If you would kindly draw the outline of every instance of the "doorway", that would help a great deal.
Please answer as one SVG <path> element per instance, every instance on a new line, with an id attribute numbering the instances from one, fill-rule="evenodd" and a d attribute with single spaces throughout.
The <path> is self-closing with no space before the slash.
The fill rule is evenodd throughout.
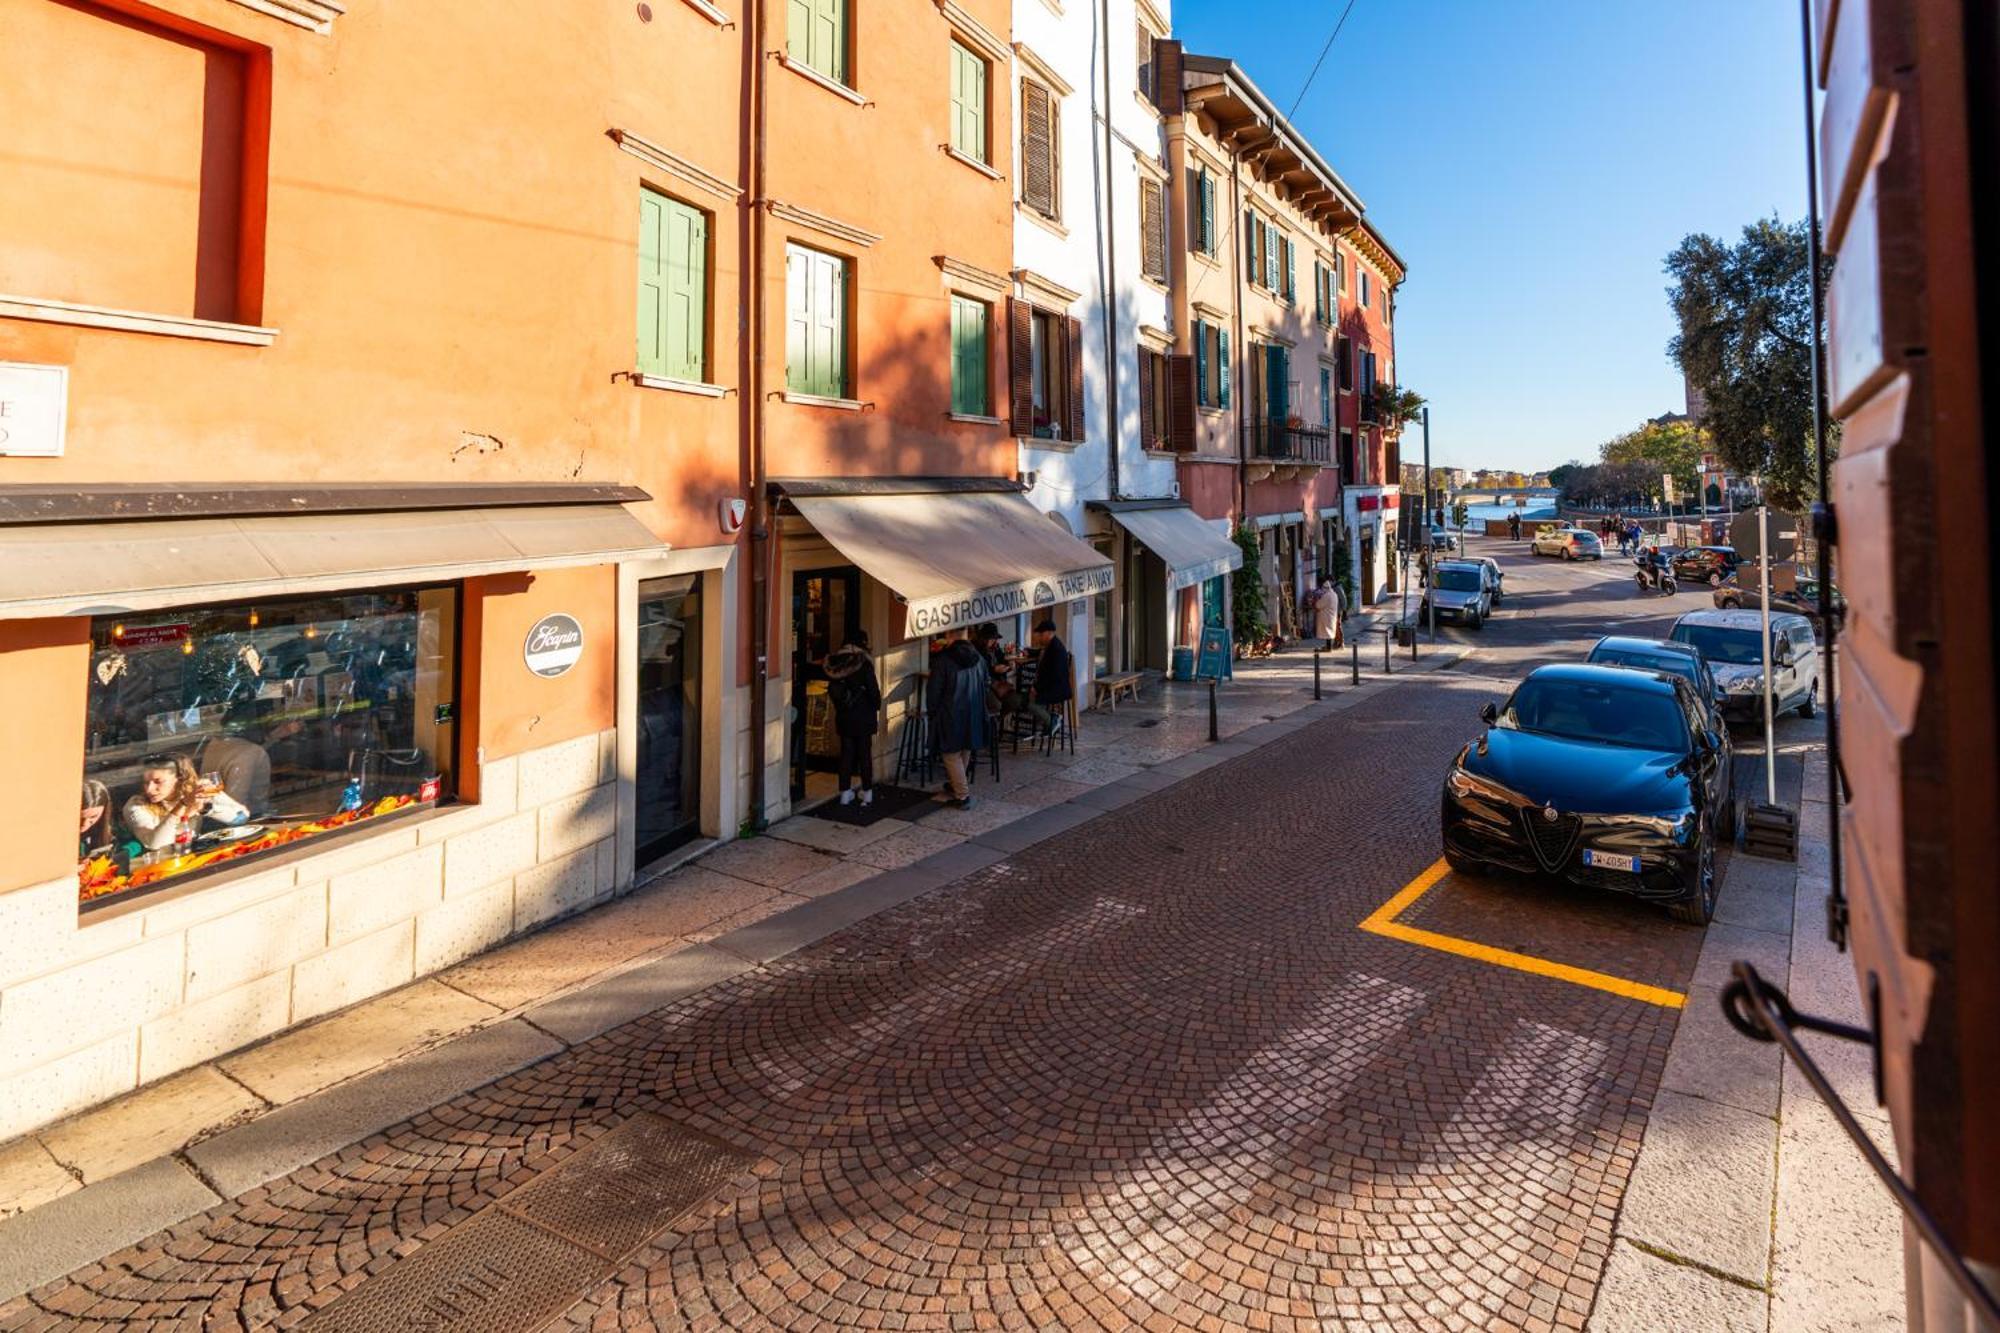
<path id="1" fill-rule="evenodd" d="M 637 657 L 636 864 L 642 867 L 699 834 L 701 753 L 702 639 L 700 575 L 690 574 L 643 581 L 639 588 L 636 646 Z"/>
<path id="2" fill-rule="evenodd" d="M 799 571 L 793 578 L 790 757 L 790 790 L 793 803 L 835 792 L 838 748 L 823 663 L 827 657 L 861 629 L 861 572 L 856 566 Z"/>
<path id="3" fill-rule="evenodd" d="M 1373 526 L 1362 528 L 1360 539 L 1360 556 L 1357 567 L 1357 579 L 1362 605 L 1373 605 L 1376 600 L 1376 543 Z"/>
<path id="4" fill-rule="evenodd" d="M 1132 555 L 1125 582 L 1126 594 L 1126 616 L 1130 648 L 1126 657 L 1126 670 L 1166 670 L 1169 627 L 1166 620 L 1167 570 L 1160 557 L 1137 542 L 1127 539 L 1127 549 Z"/>

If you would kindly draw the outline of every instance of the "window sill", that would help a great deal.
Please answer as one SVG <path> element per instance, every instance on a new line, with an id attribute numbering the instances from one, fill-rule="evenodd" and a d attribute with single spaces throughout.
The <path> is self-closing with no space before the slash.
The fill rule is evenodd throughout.
<path id="1" fill-rule="evenodd" d="M 633 372 L 630 377 L 633 383 L 641 387 L 720 399 L 733 394 L 734 390 L 725 386 L 670 377 L 652 375 L 641 372 Z"/>
<path id="2" fill-rule="evenodd" d="M 949 145 L 939 145 L 948 156 L 975 171 L 995 181 L 1002 180 L 1001 173 L 990 165 Z"/>
<path id="3" fill-rule="evenodd" d="M 1164 294 L 1171 295 L 1171 290 L 1165 278 L 1158 277 L 1142 272 L 1140 276 L 1142 281 L 1147 285 Z"/>
<path id="4" fill-rule="evenodd" d="M 949 420 L 957 423 L 990 426 L 999 426 L 1005 424 L 1002 419 L 996 416 L 953 412 L 948 412 L 944 415 Z"/>
<path id="5" fill-rule="evenodd" d="M 1029 435 L 1016 435 L 1017 443 L 1022 446 L 1067 453 L 1076 451 L 1084 442 L 1053 438 L 1048 438 Z"/>
<path id="6" fill-rule="evenodd" d="M 1143 91 L 1135 88 L 1135 99 L 1142 108 L 1156 121 L 1164 121 L 1164 115 L 1154 100 Z"/>
<path id="7" fill-rule="evenodd" d="M 0 318 L 12 318 L 118 331 L 263 347 L 271 345 L 280 331 L 276 328 L 107 308 L 74 303 L 0 294 Z"/>
<path id="8" fill-rule="evenodd" d="M 1230 409 L 1226 407 L 1202 404 L 1197 404 L 1197 409 L 1199 413 L 1212 417 L 1220 417 L 1228 415 Z"/>
<path id="9" fill-rule="evenodd" d="M 301 28 L 322 34 L 330 32 L 334 22 L 345 13 L 345 5 L 338 0 L 235 0 L 238 4 Z"/>
<path id="10" fill-rule="evenodd" d="M 779 63 L 810 83 L 814 84 L 859 107 L 868 107 L 873 103 L 855 90 L 808 66 L 792 61 L 788 55 L 779 54 Z"/>
<path id="11" fill-rule="evenodd" d="M 1017 215 L 1063 239 L 1067 239 L 1070 235 L 1069 230 L 1057 221 L 1040 214 L 1023 203 L 1016 201 L 1015 208 Z"/>
<path id="12" fill-rule="evenodd" d="M 847 398 L 802 393 L 791 391 L 784 391 L 779 396 L 783 402 L 793 405 L 857 412 L 864 410 L 867 405 L 860 401 Z"/>
<path id="13" fill-rule="evenodd" d="M 1220 269 L 1222 265 L 1219 256 L 1202 250 L 1198 248 L 1190 248 L 1187 252 L 1191 258 L 1213 269 Z"/>
<path id="14" fill-rule="evenodd" d="M 720 28 L 729 29 L 735 27 L 733 19 L 720 9 L 704 0 L 684 0 L 687 5 Z"/>

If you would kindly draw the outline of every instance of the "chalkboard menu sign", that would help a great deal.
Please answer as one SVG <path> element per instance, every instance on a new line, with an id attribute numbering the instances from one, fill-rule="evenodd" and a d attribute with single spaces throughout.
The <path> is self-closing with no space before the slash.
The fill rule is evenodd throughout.
<path id="1" fill-rule="evenodd" d="M 1205 626 L 1201 634 L 1195 671 L 1195 678 L 1233 679 L 1232 659 L 1233 655 L 1231 630 L 1225 626 Z"/>

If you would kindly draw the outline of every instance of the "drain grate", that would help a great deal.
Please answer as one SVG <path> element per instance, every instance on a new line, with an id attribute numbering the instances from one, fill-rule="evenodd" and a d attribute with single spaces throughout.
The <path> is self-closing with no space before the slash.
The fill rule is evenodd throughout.
<path id="1" fill-rule="evenodd" d="M 504 1213 L 485 1212 L 469 1220 L 308 1318 L 300 1327 L 318 1333 L 409 1333 L 413 1330 L 435 1330 L 453 1333 L 514 1333 L 542 1326 L 611 1274 L 615 1265 Z"/>
<path id="2" fill-rule="evenodd" d="M 300 1327 L 313 1333 L 387 1333 L 391 1330 L 434 1330 L 440 1333 L 520 1333 L 539 1328 L 613 1273 L 617 1263 L 756 1160 L 753 1155 L 643 1112 L 609 1131 L 585 1149 L 306 1319 Z"/>
<path id="3" fill-rule="evenodd" d="M 529 1183 L 502 1201 L 499 1206 L 607 1259 L 615 1260 L 639 1246 L 756 1160 L 750 1155 L 650 1115 L 641 1114 L 613 1129 L 569 1163 Z"/>

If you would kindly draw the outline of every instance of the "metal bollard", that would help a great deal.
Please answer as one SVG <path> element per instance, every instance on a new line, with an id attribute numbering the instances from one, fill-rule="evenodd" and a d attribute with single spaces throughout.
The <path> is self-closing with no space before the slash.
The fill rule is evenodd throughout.
<path id="1" fill-rule="evenodd" d="M 1386 626 L 1383 631 L 1384 635 L 1384 674 L 1392 674 L 1391 655 L 1393 629 Z"/>
<path id="2" fill-rule="evenodd" d="M 1321 678 L 1322 664 L 1321 659 L 1323 649 L 1315 647 L 1313 658 L 1313 694 L 1315 701 L 1319 701 L 1323 698 Z"/>
<path id="3" fill-rule="evenodd" d="M 1418 658 L 1418 636 L 1413 632 L 1411 638 L 1410 649 L 1411 647 L 1411 659 L 1414 663 Z"/>
<path id="4" fill-rule="evenodd" d="M 1350 639 L 1349 644 L 1351 652 L 1351 683 L 1356 686 L 1360 685 L 1358 654 L 1358 634 Z"/>
<path id="5" fill-rule="evenodd" d="M 1219 740 L 1218 727 L 1216 687 L 1216 679 L 1212 677 L 1209 679 L 1208 700 L 1209 726 L 1209 740 L 1213 742 Z"/>

